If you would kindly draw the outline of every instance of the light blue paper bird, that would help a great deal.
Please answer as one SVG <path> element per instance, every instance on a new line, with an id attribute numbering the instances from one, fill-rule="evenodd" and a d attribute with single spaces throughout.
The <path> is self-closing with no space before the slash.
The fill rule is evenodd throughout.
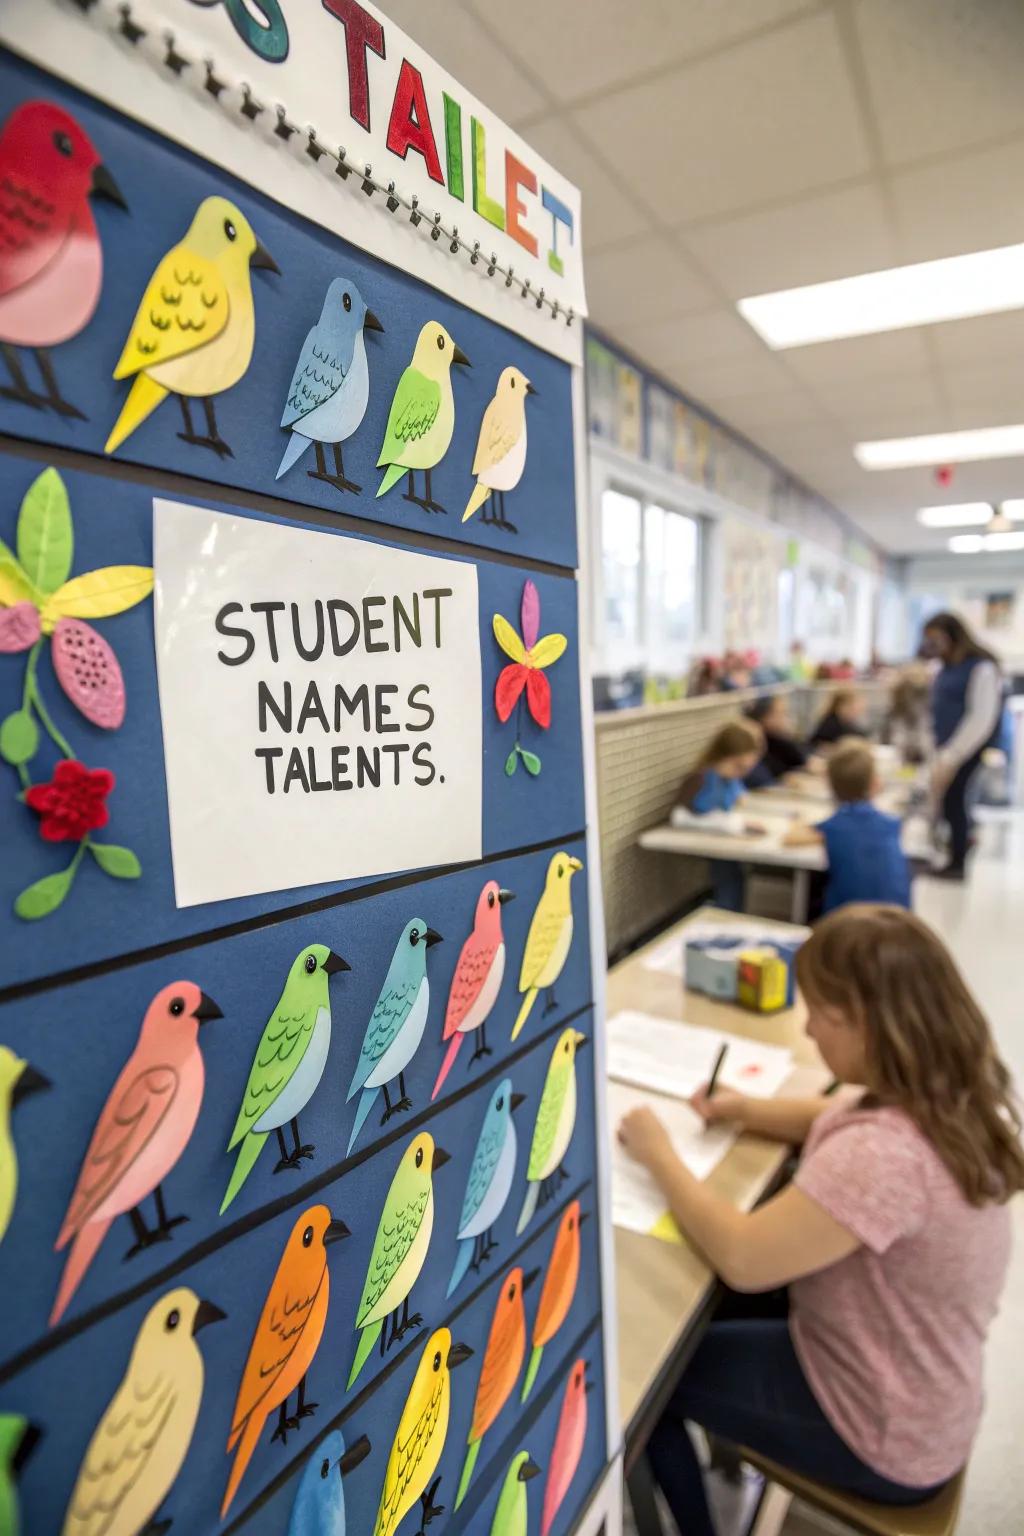
<path id="1" fill-rule="evenodd" d="M 281 422 L 282 428 L 291 428 L 292 433 L 275 478 L 279 480 L 314 443 L 317 469 L 307 471 L 310 478 L 322 480 L 343 491 L 358 493 L 362 488 L 345 476 L 340 444 L 353 435 L 363 420 L 369 399 L 369 376 L 364 333 L 366 329 L 383 331 L 383 327 L 365 303 L 356 285 L 342 276 L 329 283 L 318 323 L 309 331 L 295 368 Z M 327 471 L 323 445 L 333 446 L 334 474 Z"/>
<path id="2" fill-rule="evenodd" d="M 361 1091 L 346 1155 L 350 1152 L 379 1091 L 383 1090 L 386 1107 L 380 1123 L 385 1125 L 393 1114 L 413 1107 L 405 1090 L 404 1073 L 421 1042 L 429 1008 L 429 982 L 426 969 L 427 951 L 442 938 L 420 918 L 414 918 L 404 927 L 366 1030 L 361 1050 L 346 1100 L 350 1101 Z M 387 1085 L 397 1078 L 401 1097 L 392 1104 Z"/>
<path id="3" fill-rule="evenodd" d="M 346 1536 L 345 1492 L 343 1479 L 362 1462 L 371 1451 L 370 1441 L 363 1435 L 346 1451 L 341 1430 L 333 1430 L 323 1439 L 309 1458 L 299 1483 L 292 1507 L 286 1536 Z"/>
<path id="4" fill-rule="evenodd" d="M 495 1245 L 489 1231 L 498 1220 L 509 1196 L 515 1172 L 517 1141 L 512 1113 L 523 1102 L 525 1095 L 513 1091 L 510 1078 L 503 1078 L 496 1087 L 487 1108 L 470 1168 L 457 1235 L 458 1245 L 456 1261 L 446 1294 L 450 1298 L 472 1264 L 477 1270 Z"/>

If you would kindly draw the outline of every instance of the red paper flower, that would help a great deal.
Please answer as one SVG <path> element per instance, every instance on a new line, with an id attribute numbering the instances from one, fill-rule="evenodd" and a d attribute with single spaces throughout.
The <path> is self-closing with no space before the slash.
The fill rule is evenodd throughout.
<path id="1" fill-rule="evenodd" d="M 528 580 L 524 585 L 521 607 L 522 639 L 502 615 L 493 615 L 493 629 L 498 643 L 512 662 L 500 672 L 495 689 L 495 707 L 500 720 L 506 723 L 525 688 L 528 708 L 535 722 L 545 729 L 549 727 L 551 718 L 551 691 L 543 669 L 553 664 L 564 652 L 568 642 L 564 635 L 556 633 L 538 639 L 540 616 L 539 598 L 535 584 Z"/>
<path id="2" fill-rule="evenodd" d="M 45 841 L 80 841 L 91 832 L 107 824 L 110 815 L 105 801 L 115 784 L 114 774 L 104 769 L 89 770 L 80 761 L 64 761 L 58 763 L 49 783 L 36 785 L 25 791 L 25 802 L 40 815 L 40 833 Z"/>

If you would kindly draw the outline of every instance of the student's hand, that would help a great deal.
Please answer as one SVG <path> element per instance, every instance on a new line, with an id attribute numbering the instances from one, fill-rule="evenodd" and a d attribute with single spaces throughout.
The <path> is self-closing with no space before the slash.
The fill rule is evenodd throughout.
<path id="1" fill-rule="evenodd" d="M 668 1133 L 655 1111 L 645 1104 L 630 1110 L 620 1122 L 617 1134 L 620 1143 L 628 1155 L 643 1166 L 651 1170 L 661 1161 L 673 1155 Z"/>
<path id="2" fill-rule="evenodd" d="M 716 1088 L 714 1095 L 709 1098 L 706 1084 L 700 1087 L 689 1099 L 689 1104 L 706 1124 L 724 1121 L 741 1121 L 743 1117 L 743 1107 L 746 1101 L 746 1096 L 730 1088 Z"/>

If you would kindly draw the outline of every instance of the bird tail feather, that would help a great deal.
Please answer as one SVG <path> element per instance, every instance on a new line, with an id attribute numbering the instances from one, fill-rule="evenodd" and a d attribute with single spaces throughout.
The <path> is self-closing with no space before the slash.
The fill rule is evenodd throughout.
<path id="1" fill-rule="evenodd" d="M 530 987 L 526 994 L 512 1029 L 511 1040 L 515 1041 L 520 1033 L 534 1004 L 538 991 L 537 987 Z"/>
<path id="2" fill-rule="evenodd" d="M 383 1323 L 379 1321 L 375 1324 L 370 1324 L 362 1329 L 347 1384 L 346 1391 L 351 1389 L 363 1366 L 379 1337 Z"/>
<path id="3" fill-rule="evenodd" d="M 232 1174 L 219 1212 L 222 1216 L 238 1193 L 255 1164 L 267 1138 L 267 1133 L 249 1132 L 241 1144 Z"/>
<path id="4" fill-rule="evenodd" d="M 247 1419 L 238 1441 L 235 1457 L 229 1476 L 219 1517 L 223 1520 L 232 1501 L 259 1440 L 265 1421 L 265 1416 L 253 1412 Z"/>
<path id="5" fill-rule="evenodd" d="M 525 1200 L 516 1227 L 516 1236 L 521 1235 L 532 1218 L 537 1207 L 540 1191 L 540 1181 L 536 1180 L 529 1183 Z"/>
<path id="6" fill-rule="evenodd" d="M 483 504 L 491 493 L 490 488 L 478 480 L 471 494 L 462 518 L 463 523 L 468 521 Z"/>
<path id="7" fill-rule="evenodd" d="M 521 1394 L 521 1403 L 525 1403 L 534 1384 L 540 1367 L 543 1350 L 543 1345 L 535 1345 L 532 1350 Z"/>
<path id="8" fill-rule="evenodd" d="M 100 1246 L 111 1224 L 111 1219 L 87 1223 L 76 1235 L 65 1264 L 57 1294 L 49 1320 L 49 1326 L 53 1328 L 60 1320 Z"/>
<path id="9" fill-rule="evenodd" d="M 168 390 L 145 373 L 139 373 L 135 378 L 115 424 L 105 444 L 104 452 L 111 455 L 166 397 Z"/>
<path id="10" fill-rule="evenodd" d="M 356 1110 L 355 1117 L 348 1144 L 346 1156 L 351 1154 L 354 1143 L 361 1129 L 378 1094 L 378 1088 L 363 1088 Z"/>
<path id="11" fill-rule="evenodd" d="M 458 1243 L 456 1261 L 446 1293 L 446 1299 L 450 1298 L 468 1271 L 474 1245 L 472 1239 L 467 1239 Z"/>
<path id="12" fill-rule="evenodd" d="M 286 447 L 280 464 L 275 476 L 276 481 L 280 479 L 298 460 L 310 446 L 311 439 L 294 430 Z"/>
<path id="13" fill-rule="evenodd" d="M 458 1509 L 465 1498 L 475 1467 L 482 1441 L 482 1437 L 469 1441 L 466 1459 L 463 1468 L 454 1504 L 454 1510 Z"/>
<path id="14" fill-rule="evenodd" d="M 387 468 L 376 493 L 377 498 L 381 497 L 389 490 L 408 472 L 407 467 L 399 464 L 391 463 Z"/>
<path id="15" fill-rule="evenodd" d="M 453 1065 L 464 1036 L 460 1033 L 456 1033 L 452 1038 L 438 1074 L 431 1096 L 431 1102 L 435 1100 L 443 1085 Z"/>

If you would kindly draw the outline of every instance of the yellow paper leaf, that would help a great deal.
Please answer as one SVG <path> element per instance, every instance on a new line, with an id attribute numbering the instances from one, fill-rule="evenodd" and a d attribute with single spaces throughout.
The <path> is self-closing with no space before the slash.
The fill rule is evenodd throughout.
<path id="1" fill-rule="evenodd" d="M 559 633 L 552 633 L 541 638 L 528 654 L 528 664 L 534 668 L 541 669 L 548 667 L 561 657 L 567 647 L 568 642 L 567 637 Z"/>
<path id="2" fill-rule="evenodd" d="M 496 613 L 493 617 L 493 628 L 495 636 L 502 650 L 516 663 L 523 663 L 526 656 L 525 648 L 520 637 L 504 617 Z"/>
<path id="3" fill-rule="evenodd" d="M 666 1212 L 658 1219 L 650 1230 L 649 1235 L 664 1241 L 678 1245 L 684 1241 L 672 1213 Z"/>
<path id="4" fill-rule="evenodd" d="M 42 610 L 43 628 L 48 634 L 62 616 L 89 619 L 109 617 L 125 611 L 146 598 L 152 591 L 154 579 L 152 568 L 139 566 L 117 566 L 95 570 L 69 580 L 46 600 Z"/>
<path id="5" fill-rule="evenodd" d="M 0 541 L 0 605 L 10 607 L 24 601 L 39 602 L 39 594 L 11 551 Z"/>

